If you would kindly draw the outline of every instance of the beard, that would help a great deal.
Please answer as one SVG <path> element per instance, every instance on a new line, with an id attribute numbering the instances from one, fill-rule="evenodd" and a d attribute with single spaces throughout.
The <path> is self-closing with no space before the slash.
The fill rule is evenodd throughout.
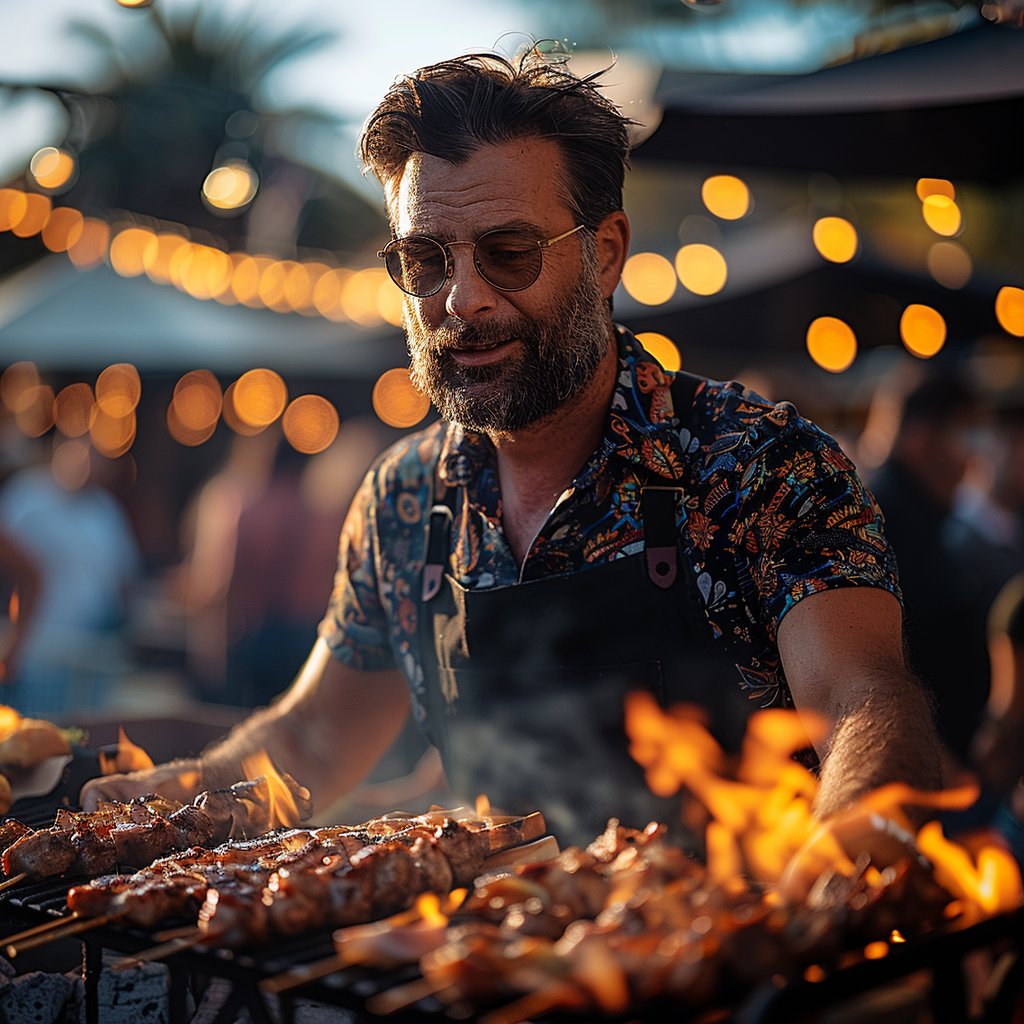
<path id="1" fill-rule="evenodd" d="M 443 418 L 471 430 L 510 433 L 520 431 L 548 417 L 588 385 L 606 353 L 611 339 L 610 320 L 595 268 L 586 260 L 583 273 L 563 302 L 541 320 L 520 314 L 500 324 L 457 323 L 450 327 L 427 329 L 408 316 L 406 326 L 411 360 L 410 377 L 416 388 L 429 397 Z M 518 351 L 494 363 L 476 366 L 462 365 L 452 357 L 453 348 L 488 348 L 514 339 L 520 343 Z"/>

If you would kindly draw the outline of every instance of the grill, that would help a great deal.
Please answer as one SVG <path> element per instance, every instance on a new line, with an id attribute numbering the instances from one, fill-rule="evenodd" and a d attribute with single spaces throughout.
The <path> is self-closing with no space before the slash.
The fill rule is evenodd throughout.
<path id="1" fill-rule="evenodd" d="M 997 954 L 996 991 L 989 993 L 984 1024 L 1011 1022 L 1024 982 L 1024 968 L 1018 956 L 1024 948 L 1024 913 L 1023 909 L 956 931 L 936 931 L 895 947 L 885 959 L 863 961 L 836 971 L 817 983 L 804 980 L 764 984 L 721 1019 L 743 1024 L 790 1024 L 807 1014 L 827 1009 L 923 970 L 931 972 L 931 1009 L 935 1024 L 952 1024 L 968 1019 L 962 969 L 964 957 L 976 949 L 991 948 Z M 371 996 L 419 977 L 415 968 L 386 972 L 354 967 L 310 982 L 275 997 L 267 997 L 258 986 L 264 979 L 326 959 L 334 954 L 330 930 L 318 930 L 264 949 L 236 951 L 196 948 L 175 952 L 164 961 L 169 971 L 168 1006 L 170 1024 L 188 1024 L 188 990 L 199 991 L 205 979 L 220 978 L 228 993 L 212 1024 L 231 1024 L 241 1009 L 247 1008 L 254 1024 L 274 1024 L 275 1019 L 291 1022 L 294 996 L 344 1008 L 370 1018 L 365 1005 Z M 104 949 L 131 956 L 158 944 L 153 933 L 102 926 L 82 934 L 86 1024 L 99 1024 L 98 984 Z M 66 893 L 73 878 L 17 885 L 0 894 L 0 918 L 30 927 L 66 913 Z M 430 997 L 387 1018 L 399 1024 L 449 1021 L 441 1004 Z M 630 1015 L 651 1024 L 681 1021 L 679 1006 L 652 1005 Z M 275 1012 L 267 998 L 280 1001 Z"/>

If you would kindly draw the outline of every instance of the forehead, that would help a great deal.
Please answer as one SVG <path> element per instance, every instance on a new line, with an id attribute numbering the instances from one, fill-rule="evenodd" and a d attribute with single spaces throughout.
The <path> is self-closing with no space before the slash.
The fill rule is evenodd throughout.
<path id="1" fill-rule="evenodd" d="M 463 162 L 456 164 L 428 154 L 418 153 L 411 155 L 392 194 L 391 211 L 396 234 L 427 233 L 446 238 L 464 238 L 513 221 L 528 222 L 543 230 L 561 227 L 569 210 L 564 201 L 561 186 L 564 163 L 560 148 L 555 142 L 545 139 L 524 139 L 513 142 L 482 146 Z"/>

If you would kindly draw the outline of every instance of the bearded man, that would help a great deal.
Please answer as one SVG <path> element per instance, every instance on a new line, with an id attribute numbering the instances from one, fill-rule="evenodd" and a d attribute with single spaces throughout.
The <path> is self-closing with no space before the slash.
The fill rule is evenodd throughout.
<path id="1" fill-rule="evenodd" d="M 628 250 L 629 226 L 622 205 L 628 123 L 595 86 L 532 54 L 517 66 L 493 56 L 470 56 L 426 68 L 397 82 L 368 121 L 360 141 L 361 157 L 383 184 L 393 236 L 380 255 L 404 297 L 413 381 L 431 398 L 443 419 L 385 452 L 367 477 L 343 531 L 335 590 L 315 648 L 290 690 L 191 767 L 196 787 L 234 782 L 242 755 L 260 748 L 307 786 L 321 808 L 361 779 L 397 733 L 409 708 L 436 745 L 457 798 L 487 793 L 494 804 L 513 811 L 541 809 L 560 838 L 588 841 L 612 814 L 640 828 L 659 810 L 625 747 L 622 701 L 631 689 L 647 689 L 667 706 L 682 700 L 704 705 L 721 735 L 742 728 L 744 692 L 826 716 L 818 813 L 827 818 L 870 788 L 899 779 L 927 789 L 939 785 L 938 755 L 927 700 L 903 663 L 899 585 L 877 508 L 838 446 L 785 403 L 773 406 L 739 387 L 665 372 L 609 314 Z M 87 786 L 84 802 L 156 789 L 185 798 L 180 765 Z"/>

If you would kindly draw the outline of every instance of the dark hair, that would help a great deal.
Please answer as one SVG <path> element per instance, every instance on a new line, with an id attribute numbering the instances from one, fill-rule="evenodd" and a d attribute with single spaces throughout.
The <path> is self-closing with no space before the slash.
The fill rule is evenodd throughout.
<path id="1" fill-rule="evenodd" d="M 937 426 L 952 422 L 958 418 L 973 415 L 979 411 L 979 400 L 974 390 L 957 375 L 950 371 L 943 371 L 927 378 L 909 393 L 904 402 L 901 421 L 901 425 L 921 423 Z"/>
<path id="2" fill-rule="evenodd" d="M 543 57 L 536 45 L 515 64 L 496 54 L 471 54 L 426 67 L 397 80 L 367 121 L 360 136 L 356 154 L 384 185 L 400 176 L 410 155 L 419 151 L 458 164 L 469 158 L 479 147 L 528 138 L 551 139 L 560 145 L 567 164 L 566 201 L 581 223 L 594 230 L 607 215 L 622 208 L 622 190 L 629 150 L 628 126 L 632 123 L 594 85 L 601 72 L 580 78 Z"/>

